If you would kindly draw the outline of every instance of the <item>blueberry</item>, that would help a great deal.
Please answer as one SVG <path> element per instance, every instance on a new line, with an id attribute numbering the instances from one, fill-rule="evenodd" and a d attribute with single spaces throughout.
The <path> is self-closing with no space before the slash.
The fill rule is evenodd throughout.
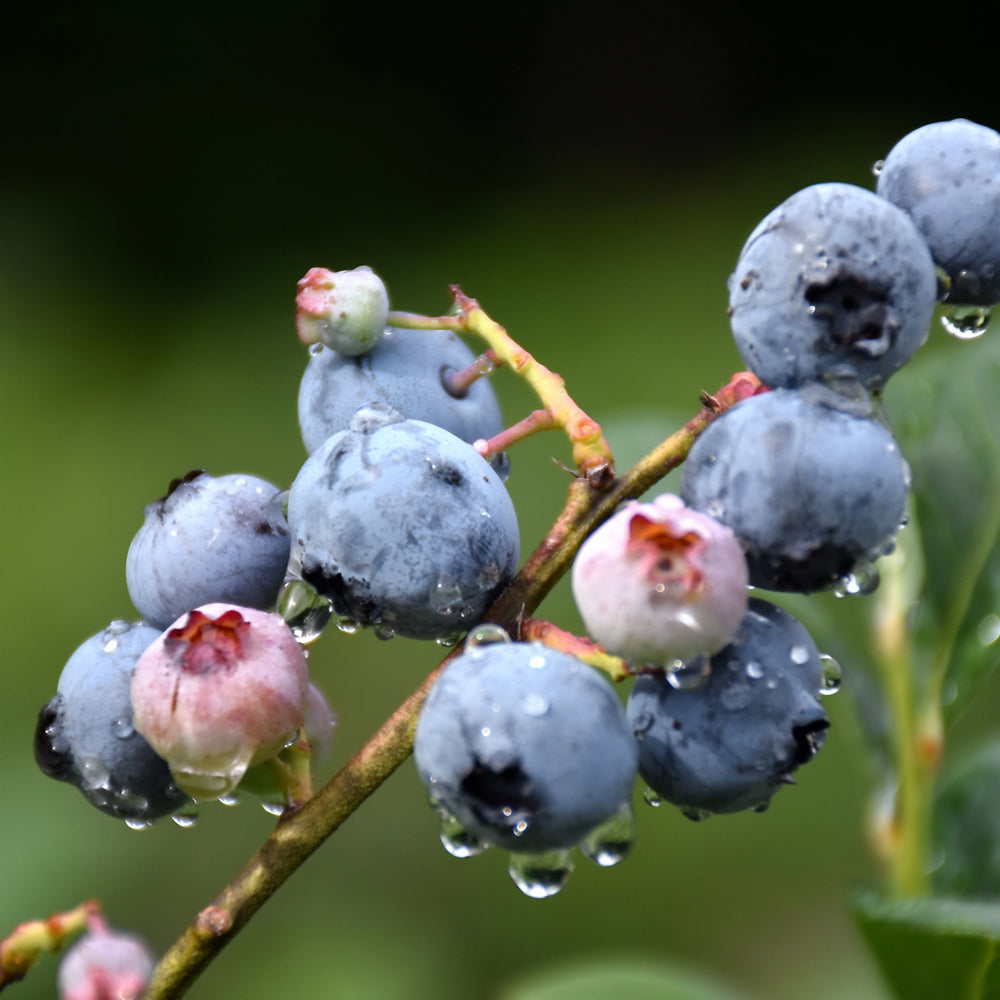
<path id="1" fill-rule="evenodd" d="M 574 599 L 589 634 L 611 653 L 632 662 L 664 665 L 677 658 L 714 653 L 728 643 L 746 611 L 747 565 L 741 546 L 730 530 L 702 512 L 688 509 L 677 496 L 662 493 L 650 503 L 629 502 L 587 538 L 579 550 L 571 573 Z"/>
<path id="2" fill-rule="evenodd" d="M 464 370 L 474 362 L 475 356 L 453 332 L 391 329 L 369 353 L 353 358 L 325 348 L 314 351 L 302 379 L 299 394 L 299 420 L 304 444 L 309 452 L 316 450 L 330 435 L 346 429 L 356 409 L 372 402 L 387 404 L 407 417 L 436 424 L 468 442 L 491 438 L 504 428 L 499 406 L 489 380 L 482 377 L 457 396 L 450 392 L 445 379 L 450 372 Z"/>
<path id="3" fill-rule="evenodd" d="M 385 333 L 389 307 L 388 295 L 382 281 L 369 267 L 335 272 L 322 268 L 311 268 L 298 283 L 299 291 L 296 298 L 296 326 L 299 339 L 306 344 L 322 343 L 346 355 L 359 355 L 371 350 Z"/>
<path id="4" fill-rule="evenodd" d="M 332 436 L 305 461 L 289 492 L 288 517 L 293 540 L 290 566 L 319 592 L 332 600 L 335 612 L 365 626 L 376 626 L 383 637 L 396 634 L 417 638 L 440 638 L 468 629 L 514 577 L 519 554 L 518 526 L 513 504 L 499 476 L 472 447 L 445 430 L 423 421 L 405 420 L 388 407 L 375 407 L 359 410 L 349 429 Z"/>
<path id="5" fill-rule="evenodd" d="M 906 507 L 908 468 L 890 432 L 874 418 L 857 414 L 842 395 L 815 385 L 802 390 L 775 390 L 743 401 L 714 420 L 695 443 L 685 463 L 681 493 L 687 504 L 720 520 L 732 530 L 745 548 L 751 585 L 775 590 L 809 592 L 828 588 L 891 549 Z"/>
<path id="6" fill-rule="evenodd" d="M 674 688 L 667 677 L 649 675 L 638 678 L 628 699 L 627 716 L 639 743 L 639 771 L 655 794 L 685 810 L 694 819 L 708 814 L 766 808 L 777 789 L 792 781 L 792 772 L 815 756 L 830 722 L 817 698 L 824 683 L 821 660 L 810 634 L 793 615 L 759 598 L 751 598 L 745 618 L 732 643 L 711 658 L 707 681 L 690 691 Z"/>
<path id="7" fill-rule="evenodd" d="M 1000 133 L 964 119 L 928 124 L 904 136 L 886 156 L 877 180 L 877 194 L 908 212 L 929 246 L 936 263 L 945 270 L 952 282 L 946 300 L 963 305 L 992 305 L 1000 301 Z"/>
<path id="8" fill-rule="evenodd" d="M 227 475 L 215 478 L 199 470 L 171 483 L 167 495 L 145 507 L 143 524 L 131 542 L 126 561 L 126 580 L 132 602 L 145 620 L 163 630 L 183 614 L 205 603 L 223 602 L 268 609 L 273 607 L 283 582 L 290 549 L 287 525 L 278 500 L 278 488 L 262 479 L 245 475 Z"/>
<path id="9" fill-rule="evenodd" d="M 133 669 L 141 654 L 161 635 L 158 630 L 142 622 L 116 621 L 82 644 L 67 661 L 57 686 L 57 694 L 40 712 L 34 743 L 36 761 L 46 775 L 73 784 L 101 811 L 129 821 L 150 821 L 175 811 L 189 801 L 176 787 L 167 766 L 134 727 L 130 694 Z"/>
<path id="10" fill-rule="evenodd" d="M 177 785 L 193 798 L 217 798 L 233 792 L 249 766 L 271 759 L 296 738 L 305 724 L 309 684 L 305 655 L 280 615 L 229 604 L 210 604 L 191 611 L 153 641 L 137 660 L 131 679 L 131 700 L 135 727 L 166 761 Z"/>
<path id="11" fill-rule="evenodd" d="M 637 750 L 617 694 L 600 673 L 569 655 L 538 644 L 500 642 L 471 648 L 452 661 L 434 685 L 421 710 L 415 734 L 414 757 L 419 776 L 434 801 L 478 837 L 493 844 L 524 852 L 572 847 L 629 801 L 636 774 Z"/>
<path id="12" fill-rule="evenodd" d="M 934 265 L 926 244 L 907 214 L 866 189 L 846 184 L 825 182 L 800 190 L 767 215 L 748 237 L 729 282 L 732 335 L 747 366 L 769 387 L 789 387 L 830 376 L 850 375 L 872 390 L 878 388 L 917 351 L 927 338 L 937 293 Z"/>

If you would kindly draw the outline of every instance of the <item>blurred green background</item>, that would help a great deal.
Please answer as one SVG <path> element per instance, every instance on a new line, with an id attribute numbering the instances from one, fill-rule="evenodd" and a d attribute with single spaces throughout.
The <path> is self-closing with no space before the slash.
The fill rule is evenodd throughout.
<path id="1" fill-rule="evenodd" d="M 183 831 L 167 820 L 140 834 L 92 810 L 75 790 L 42 777 L 30 755 L 34 722 L 72 649 L 115 617 L 133 617 L 124 582 L 124 556 L 145 505 L 188 468 L 254 473 L 286 486 L 304 457 L 295 419 L 296 386 L 306 358 L 291 327 L 295 281 L 311 266 L 372 266 L 386 279 L 395 307 L 433 313 L 446 308 L 446 284 L 456 281 L 544 362 L 562 373 L 577 400 L 604 424 L 621 466 L 669 433 L 741 364 L 727 334 L 725 282 L 744 238 L 764 212 L 802 185 L 828 179 L 871 185 L 870 165 L 907 131 L 927 121 L 966 115 L 996 127 L 995 88 L 983 59 L 949 65 L 939 24 L 861 7 L 822 11 L 602 10 L 599 17 L 444 5 L 372 10 L 323 4 L 176 6 L 163 15 L 125 5 L 53 5 L 0 31 L 4 152 L 0 166 L 0 412 L 5 432 L 2 536 L 4 653 L 0 735 L 6 790 L 0 806 L 0 938 L 15 924 L 100 897 L 110 920 L 164 949 L 264 838 L 274 821 L 253 803 L 205 806 L 198 826 Z M 496 853 L 459 863 L 439 848 L 434 818 L 409 763 L 268 904 L 192 991 L 192 997 L 499 998 L 514 979 L 574 957 L 628 956 L 700 967 L 759 1000 L 884 996 L 845 906 L 849 892 L 874 877 L 862 830 L 869 780 L 847 693 L 828 702 L 834 725 L 824 751 L 764 815 L 735 815 L 700 824 L 638 802 L 641 834 L 633 856 L 616 870 L 599 870 L 582 860 L 564 893 L 543 903 L 521 897 Z M 435 645 L 333 634 L 315 645 L 311 665 L 339 719 L 332 774 L 438 660 Z M 525 554 L 540 540 L 565 496 L 565 442 L 546 435 L 516 448 L 510 488 L 520 509 Z M 47 958 L 14 993 L 20 999 L 52 997 L 56 961 Z M 504 371 L 495 380 L 511 423 L 534 404 Z M 564 586 L 541 609 L 567 628 L 579 625 Z"/>

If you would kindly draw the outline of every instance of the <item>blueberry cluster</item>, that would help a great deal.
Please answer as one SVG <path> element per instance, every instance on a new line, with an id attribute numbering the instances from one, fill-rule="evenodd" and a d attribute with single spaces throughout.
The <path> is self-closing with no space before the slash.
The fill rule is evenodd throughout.
<path id="1" fill-rule="evenodd" d="M 337 273 L 314 267 L 298 284 L 296 331 L 311 350 L 298 404 L 308 457 L 289 491 L 252 475 L 212 476 L 199 469 L 172 481 L 165 496 L 147 505 L 125 561 L 127 587 L 140 621 L 115 621 L 76 650 L 64 669 L 55 695 L 40 712 L 35 735 L 35 756 L 44 773 L 77 786 L 94 806 L 138 829 L 168 814 L 182 826 L 193 823 L 199 799 L 232 800 L 239 786 L 262 796 L 273 813 L 308 796 L 298 755 L 320 756 L 330 745 L 333 721 L 323 695 L 310 681 L 303 648 L 332 616 L 344 631 L 371 626 L 381 638 L 403 636 L 452 642 L 476 622 L 517 571 L 519 524 L 501 476 L 507 461 L 498 455 L 490 465 L 470 443 L 502 431 L 498 405 L 482 365 L 452 333 L 387 330 L 388 301 L 382 281 L 366 267 Z"/>

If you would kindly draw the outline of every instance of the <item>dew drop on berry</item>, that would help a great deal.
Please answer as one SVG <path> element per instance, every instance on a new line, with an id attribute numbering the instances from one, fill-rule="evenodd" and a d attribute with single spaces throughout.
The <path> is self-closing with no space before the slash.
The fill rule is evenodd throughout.
<path id="1" fill-rule="evenodd" d="M 218 796 L 218 802 L 223 805 L 230 807 L 237 806 L 240 802 L 240 797 L 238 793 L 234 791 Z"/>
<path id="2" fill-rule="evenodd" d="M 126 739 L 132 736 L 135 731 L 132 722 L 132 716 L 123 716 L 113 720 L 110 725 L 112 734 L 119 739 Z"/>
<path id="3" fill-rule="evenodd" d="M 694 807 L 681 807 L 680 812 L 688 819 L 694 822 L 702 822 L 710 818 L 712 814 L 710 810 Z"/>
<path id="4" fill-rule="evenodd" d="M 666 679 L 670 686 L 679 691 L 692 691 L 700 687 L 707 681 L 711 671 L 711 666 L 708 657 L 698 657 L 686 661 L 676 660 L 666 668 Z"/>
<path id="5" fill-rule="evenodd" d="M 662 803 L 662 798 L 655 790 L 648 786 L 646 786 L 643 791 L 642 796 L 645 803 L 651 807 L 658 808 Z"/>
<path id="6" fill-rule="evenodd" d="M 633 848 L 636 836 L 636 821 L 631 802 L 626 802 L 617 813 L 590 833 L 578 846 L 583 854 L 601 867 L 609 867 L 617 864 L 623 860 Z"/>
<path id="7" fill-rule="evenodd" d="M 838 661 L 828 654 L 820 654 L 820 661 L 822 673 L 821 686 L 818 694 L 826 696 L 834 694 L 840 689 L 842 681 L 842 669 Z"/>
<path id="8" fill-rule="evenodd" d="M 526 693 L 521 698 L 520 705 L 525 714 L 532 717 L 541 717 L 547 714 L 550 707 L 549 699 L 537 693 Z"/>
<path id="9" fill-rule="evenodd" d="M 810 657 L 810 652 L 805 646 L 796 645 L 791 648 L 789 653 L 789 657 L 793 663 L 800 666 L 808 662 Z"/>
<path id="10" fill-rule="evenodd" d="M 434 641 L 439 646 L 446 648 L 451 648 L 457 645 L 463 634 L 459 632 L 436 637 Z"/>
<path id="11" fill-rule="evenodd" d="M 876 178 L 880 176 L 884 167 L 885 161 L 884 159 L 877 159 L 872 165 L 871 169 L 872 175 Z"/>
<path id="12" fill-rule="evenodd" d="M 471 832 L 453 815 L 431 796 L 430 803 L 437 813 L 440 821 L 439 836 L 442 845 L 449 854 L 457 858 L 466 858 L 476 856 L 482 853 L 491 846 Z"/>
<path id="13" fill-rule="evenodd" d="M 308 583 L 300 579 L 288 578 L 285 582 L 279 594 L 275 609 L 283 618 L 298 642 L 302 645 L 307 645 L 317 639 L 333 616 L 332 603 L 320 594 Z"/>
<path id="14" fill-rule="evenodd" d="M 376 637 L 381 640 L 386 641 L 393 639 L 396 634 L 396 630 L 392 627 L 381 622 L 379 622 L 373 626 L 373 631 Z"/>
<path id="15" fill-rule="evenodd" d="M 941 323 L 946 332 L 957 339 L 964 340 L 976 339 L 984 334 L 989 327 L 991 316 L 991 310 L 985 307 L 975 306 L 956 306 L 945 306 L 941 316 Z"/>
<path id="16" fill-rule="evenodd" d="M 511 638 L 508 632 L 500 626 L 492 623 L 485 623 L 477 626 L 470 632 L 466 639 L 466 646 L 482 646 L 505 642 L 511 642 Z"/>
<path id="17" fill-rule="evenodd" d="M 764 676 L 764 669 L 760 662 L 755 660 L 751 660 L 745 664 L 745 672 L 747 676 L 752 679 L 759 679 Z"/>
<path id="18" fill-rule="evenodd" d="M 563 888 L 573 871 L 573 865 L 570 849 L 531 853 L 511 853 L 508 866 L 508 873 L 520 890 L 529 897 L 537 899 L 546 898 L 556 894 Z"/>
<path id="19" fill-rule="evenodd" d="M 435 582 L 429 594 L 429 601 L 431 609 L 440 614 L 449 616 L 454 613 L 455 606 L 462 601 L 463 595 L 461 587 L 455 579 L 445 574 L 441 574 Z"/>
<path id="20" fill-rule="evenodd" d="M 838 581 L 834 588 L 834 593 L 837 597 L 858 596 L 864 596 L 873 593 L 878 587 L 880 578 L 878 569 L 874 564 L 865 560 L 859 560 L 851 571 Z"/>
<path id="21" fill-rule="evenodd" d="M 285 812 L 286 806 L 284 802 L 268 801 L 264 800 L 261 804 L 263 810 L 270 815 L 280 817 Z"/>
<path id="22" fill-rule="evenodd" d="M 149 829 L 153 824 L 152 820 L 133 817 L 125 818 L 125 823 L 128 828 L 135 831 L 141 831 Z"/>

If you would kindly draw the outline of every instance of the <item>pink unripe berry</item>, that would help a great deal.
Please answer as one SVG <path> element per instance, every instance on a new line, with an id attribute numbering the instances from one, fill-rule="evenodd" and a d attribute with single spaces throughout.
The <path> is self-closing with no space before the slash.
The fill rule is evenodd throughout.
<path id="1" fill-rule="evenodd" d="M 389 300 L 383 281 L 370 268 L 362 266 L 355 269 L 335 272 L 319 267 L 311 268 L 298 283 L 299 290 L 296 299 L 296 328 L 300 340 L 307 345 L 321 343 L 343 355 L 356 356 L 369 351 L 384 334 L 388 322 Z"/>
<path id="2" fill-rule="evenodd" d="M 154 962 L 147 947 L 138 937 L 98 927 L 81 937 L 67 952 L 60 963 L 58 974 L 59 1000 L 134 1000 L 140 996 L 148 984 L 154 966 Z"/>
<path id="3" fill-rule="evenodd" d="M 134 726 L 167 763 L 178 788 L 194 798 L 216 798 L 233 791 L 249 765 L 271 758 L 296 737 L 305 720 L 309 683 L 305 655 L 280 615 L 227 604 L 210 604 L 188 613 L 163 633 L 140 657 L 133 671 L 131 693 Z"/>
<path id="4" fill-rule="evenodd" d="M 676 659 L 713 654 L 730 642 L 746 611 L 748 572 L 742 548 L 730 529 L 704 514 L 687 508 L 677 495 L 663 494 L 650 503 L 629 502 L 591 535 L 580 548 L 572 569 L 572 591 L 588 633 L 611 653 L 633 663 L 665 665 Z"/>

